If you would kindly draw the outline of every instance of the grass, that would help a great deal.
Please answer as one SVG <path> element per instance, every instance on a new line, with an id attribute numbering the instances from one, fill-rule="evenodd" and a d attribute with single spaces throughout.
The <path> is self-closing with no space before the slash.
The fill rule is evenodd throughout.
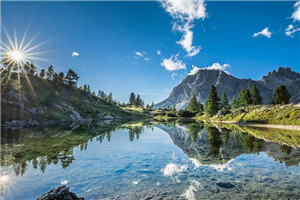
<path id="1" fill-rule="evenodd" d="M 231 114 L 222 115 L 218 118 L 213 120 L 224 121 L 230 121 L 239 122 L 244 121 L 248 123 L 258 123 L 267 124 L 290 125 L 300 125 L 300 107 L 295 106 L 288 104 L 290 105 L 271 105 L 251 106 L 245 107 L 233 110 Z"/>

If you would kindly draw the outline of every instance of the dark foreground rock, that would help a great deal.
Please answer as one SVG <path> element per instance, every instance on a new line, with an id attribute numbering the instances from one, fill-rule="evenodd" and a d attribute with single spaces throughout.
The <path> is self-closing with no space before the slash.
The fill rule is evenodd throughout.
<path id="1" fill-rule="evenodd" d="M 228 182 L 220 182 L 216 183 L 218 186 L 224 188 L 229 189 L 234 187 L 234 185 Z"/>
<path id="2" fill-rule="evenodd" d="M 69 187 L 65 186 L 60 186 L 51 190 L 44 194 L 36 200 L 84 200 L 84 198 L 82 197 L 76 197 L 78 196 L 74 193 L 69 191 Z"/>

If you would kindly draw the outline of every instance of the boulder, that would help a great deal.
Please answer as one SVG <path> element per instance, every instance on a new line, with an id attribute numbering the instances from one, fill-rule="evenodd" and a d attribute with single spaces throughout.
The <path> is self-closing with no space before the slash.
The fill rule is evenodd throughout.
<path id="1" fill-rule="evenodd" d="M 76 197 L 78 196 L 74 193 L 69 191 L 69 187 L 68 187 L 65 185 L 64 185 L 53 189 L 44 194 L 36 200 L 84 200 L 84 198 L 82 197 Z"/>

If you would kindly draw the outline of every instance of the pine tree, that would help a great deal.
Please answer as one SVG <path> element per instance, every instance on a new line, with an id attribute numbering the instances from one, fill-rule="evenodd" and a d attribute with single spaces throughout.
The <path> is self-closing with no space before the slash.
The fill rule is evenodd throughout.
<path id="1" fill-rule="evenodd" d="M 58 76 L 58 82 L 60 83 L 64 83 L 64 73 L 62 72 L 60 72 Z"/>
<path id="2" fill-rule="evenodd" d="M 84 84 L 83 89 L 83 91 L 87 92 L 87 86 L 88 85 Z"/>
<path id="3" fill-rule="evenodd" d="M 263 102 L 262 98 L 258 89 L 257 88 L 255 82 L 252 86 L 250 93 L 251 95 L 253 105 L 261 105 Z"/>
<path id="4" fill-rule="evenodd" d="M 142 101 L 140 97 L 140 95 L 137 95 L 136 99 L 135 100 L 135 106 L 142 106 Z"/>
<path id="5" fill-rule="evenodd" d="M 57 73 L 55 72 L 53 76 L 53 82 L 58 82 L 59 77 Z"/>
<path id="6" fill-rule="evenodd" d="M 52 65 L 51 64 L 46 72 L 46 79 L 49 80 L 53 80 L 54 70 Z"/>
<path id="7" fill-rule="evenodd" d="M 129 98 L 129 104 L 131 105 L 135 105 L 135 95 L 132 91 Z"/>
<path id="8" fill-rule="evenodd" d="M 218 95 L 217 88 L 215 86 L 211 86 L 209 93 L 209 95 L 208 99 L 206 103 L 207 103 L 206 107 L 206 111 L 209 116 L 213 116 L 214 115 L 219 111 L 220 107 L 220 100 Z"/>
<path id="9" fill-rule="evenodd" d="M 188 104 L 187 109 L 188 111 L 198 113 L 198 112 L 202 112 L 203 111 L 203 107 L 201 103 L 197 100 L 195 94 L 192 94 L 192 96 Z"/>
<path id="10" fill-rule="evenodd" d="M 275 104 L 288 104 L 290 100 L 290 96 L 289 92 L 285 86 L 284 85 L 280 85 L 280 86 L 276 88 L 274 93 L 273 102 Z"/>
<path id="11" fill-rule="evenodd" d="M 176 108 L 175 103 L 172 107 L 172 111 L 175 112 L 176 112 Z"/>
<path id="12" fill-rule="evenodd" d="M 34 64 L 33 63 L 32 61 L 30 64 L 29 70 L 29 74 L 34 75 L 36 71 L 36 68 Z"/>
<path id="13" fill-rule="evenodd" d="M 45 77 L 45 69 L 42 69 L 39 74 L 40 77 L 43 78 Z"/>
<path id="14" fill-rule="evenodd" d="M 227 111 L 231 108 L 230 107 L 227 95 L 226 94 L 224 90 L 223 93 L 224 94 L 222 94 L 220 106 L 221 110 L 226 111 Z"/>
<path id="15" fill-rule="evenodd" d="M 22 71 L 24 72 L 22 73 L 29 74 L 30 72 L 30 63 L 28 62 L 26 62 L 23 67 Z"/>
<path id="16" fill-rule="evenodd" d="M 234 96 L 233 97 L 231 101 L 231 108 L 233 108 L 234 109 L 240 107 L 238 105 L 238 101 L 236 100 Z"/>
<path id="17" fill-rule="evenodd" d="M 76 86 L 77 84 L 77 80 L 78 82 L 79 76 L 71 69 L 69 69 L 66 76 L 66 79 L 69 86 Z"/>
<path id="18" fill-rule="evenodd" d="M 91 86 L 87 85 L 87 92 L 91 93 L 89 92 L 91 92 L 90 87 Z"/>
<path id="19" fill-rule="evenodd" d="M 247 106 L 252 104 L 252 100 L 251 95 L 249 90 L 247 88 L 246 90 L 242 88 L 239 94 L 238 105 L 241 106 Z"/>
<path id="20" fill-rule="evenodd" d="M 113 103 L 113 100 L 112 93 L 109 93 L 108 97 L 107 98 L 107 102 L 109 103 Z"/>

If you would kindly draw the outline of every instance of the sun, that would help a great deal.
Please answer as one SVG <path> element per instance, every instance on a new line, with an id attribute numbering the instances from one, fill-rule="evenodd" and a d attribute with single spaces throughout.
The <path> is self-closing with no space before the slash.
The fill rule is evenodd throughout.
<path id="1" fill-rule="evenodd" d="M 37 34 L 27 42 L 25 42 L 26 38 L 25 39 L 27 30 L 25 32 L 22 38 L 18 38 L 16 31 L 11 37 L 8 33 L 5 28 L 3 28 L 7 39 L 8 43 L 1 41 L 0 48 L 1 52 L 0 53 L 0 59 L 3 66 L 4 67 L 1 73 L 6 70 L 11 69 L 23 70 L 23 66 L 27 63 L 29 63 L 35 61 L 45 61 L 47 60 L 43 58 L 42 59 L 40 55 L 45 53 L 46 52 L 36 51 L 39 47 L 48 42 L 49 40 L 33 45 L 35 38 L 39 35 Z M 36 62 L 35 65 L 37 65 Z"/>
<path id="2" fill-rule="evenodd" d="M 9 52 L 9 56 L 11 60 L 17 63 L 19 63 L 23 61 L 24 63 L 24 53 L 17 50 Z"/>

